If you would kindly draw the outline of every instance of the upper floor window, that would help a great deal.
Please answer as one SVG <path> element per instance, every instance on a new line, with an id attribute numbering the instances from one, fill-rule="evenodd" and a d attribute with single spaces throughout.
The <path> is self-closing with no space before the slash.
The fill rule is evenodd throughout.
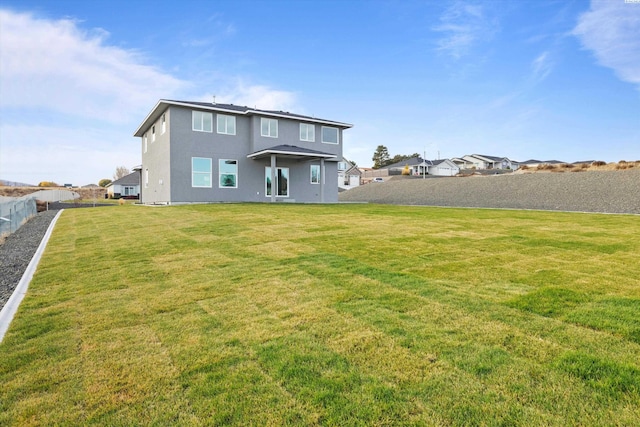
<path id="1" fill-rule="evenodd" d="M 303 141 L 314 142 L 315 140 L 315 126 L 310 124 L 302 123 L 300 125 L 300 140 Z"/>
<path id="2" fill-rule="evenodd" d="M 148 148 L 148 140 L 147 133 L 145 133 L 143 137 L 143 152 L 146 153 Z"/>
<path id="3" fill-rule="evenodd" d="M 155 126 L 156 125 L 152 126 L 152 135 L 151 140 L 152 144 L 154 142 L 156 137 L 155 130 Z"/>
<path id="4" fill-rule="evenodd" d="M 338 144 L 339 142 L 339 133 L 338 128 L 331 127 L 327 127 L 323 126 L 322 129 L 322 142 L 325 143 Z"/>
<path id="5" fill-rule="evenodd" d="M 217 114 L 217 133 L 222 134 L 236 135 L 236 116 Z"/>
<path id="6" fill-rule="evenodd" d="M 338 165 L 338 170 L 341 171 L 345 171 L 347 168 L 347 163 L 345 162 L 339 162 Z"/>
<path id="7" fill-rule="evenodd" d="M 164 134 L 166 131 L 166 115 L 164 114 L 162 115 L 161 124 L 161 134 Z"/>
<path id="8" fill-rule="evenodd" d="M 235 160 L 219 159 L 219 188 L 237 188 L 238 162 Z"/>
<path id="9" fill-rule="evenodd" d="M 261 118 L 261 136 L 277 138 L 278 136 L 278 121 L 275 119 Z"/>
<path id="10" fill-rule="evenodd" d="M 208 132 L 212 132 L 212 113 L 206 112 L 196 111 L 192 111 L 192 129 L 195 131 Z"/>

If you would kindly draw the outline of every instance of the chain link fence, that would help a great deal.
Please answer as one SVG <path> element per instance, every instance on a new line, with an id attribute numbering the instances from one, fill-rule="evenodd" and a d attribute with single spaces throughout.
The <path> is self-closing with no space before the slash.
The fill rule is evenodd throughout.
<path id="1" fill-rule="evenodd" d="M 37 214 L 36 200 L 32 195 L 29 195 L 17 198 L 5 197 L 0 197 L 0 239 L 2 239 L 14 232 L 29 219 Z"/>

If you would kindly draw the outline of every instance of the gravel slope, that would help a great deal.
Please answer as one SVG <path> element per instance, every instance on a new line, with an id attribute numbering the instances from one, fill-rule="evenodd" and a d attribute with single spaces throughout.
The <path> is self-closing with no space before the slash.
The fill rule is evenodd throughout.
<path id="1" fill-rule="evenodd" d="M 584 212 L 619 213 L 640 214 L 640 169 L 629 170 L 549 173 L 513 174 L 483 176 L 423 179 L 419 178 L 398 177 L 384 183 L 371 183 L 340 193 L 338 198 L 342 202 L 367 202 L 372 203 L 438 206 L 525 209 L 571 211 Z"/>

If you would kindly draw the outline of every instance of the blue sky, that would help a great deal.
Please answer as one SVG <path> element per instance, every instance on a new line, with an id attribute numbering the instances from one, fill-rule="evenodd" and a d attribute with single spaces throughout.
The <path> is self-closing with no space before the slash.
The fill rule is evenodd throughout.
<path id="1" fill-rule="evenodd" d="M 640 4 L 627 0 L 581 1 L 562 0 L 502 1 L 240 1 L 179 1 L 0 0 L 0 179 L 30 183 L 50 181 L 83 185 L 111 177 L 118 166 L 132 167 L 141 163 L 140 141 L 131 135 L 159 99 L 210 100 L 293 112 L 354 124 L 344 136 L 344 156 L 368 167 L 376 146 L 385 144 L 391 155 L 426 152 L 428 159 L 447 158 L 475 153 L 509 157 L 516 160 L 640 160 Z"/>

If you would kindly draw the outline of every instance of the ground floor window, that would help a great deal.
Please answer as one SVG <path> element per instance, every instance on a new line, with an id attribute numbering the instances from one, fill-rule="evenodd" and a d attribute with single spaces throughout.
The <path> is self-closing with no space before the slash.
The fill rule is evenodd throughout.
<path id="1" fill-rule="evenodd" d="M 192 157 L 192 187 L 206 187 L 210 188 L 212 186 L 212 182 L 211 178 L 212 174 L 212 158 L 206 158 Z"/>
<path id="2" fill-rule="evenodd" d="M 135 187 L 131 186 L 124 186 L 123 188 L 123 192 L 124 196 L 136 195 L 135 194 Z"/>
<path id="3" fill-rule="evenodd" d="M 313 184 L 319 184 L 320 182 L 320 165 L 311 165 L 310 168 L 310 182 Z"/>
<path id="4" fill-rule="evenodd" d="M 275 181 L 275 192 L 276 196 L 287 197 L 289 196 L 288 186 L 289 176 L 289 168 L 276 168 Z M 272 194 L 271 167 L 265 167 L 265 185 L 266 187 L 265 192 L 266 196 L 271 196 Z"/>
<path id="5" fill-rule="evenodd" d="M 237 188 L 237 181 L 238 169 L 237 160 L 219 159 L 219 188 Z"/>

